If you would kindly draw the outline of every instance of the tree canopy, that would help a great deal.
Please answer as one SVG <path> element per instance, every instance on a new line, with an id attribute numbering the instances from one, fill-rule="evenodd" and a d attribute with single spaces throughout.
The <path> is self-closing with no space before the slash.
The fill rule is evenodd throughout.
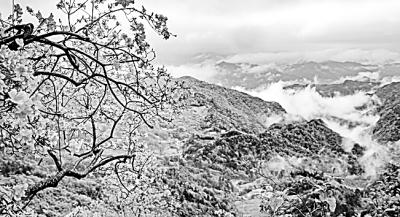
<path id="1" fill-rule="evenodd" d="M 47 16 L 29 7 L 23 8 L 18 4 L 13 5 L 13 14 L 0 20 L 0 149 L 6 155 L 22 155 L 34 160 L 39 164 L 46 159 L 50 159 L 57 172 L 36 183 L 26 183 L 17 187 L 1 188 L 1 192 L 8 192 L 9 198 L 1 198 L 0 213 L 17 212 L 39 192 L 49 187 L 56 187 L 64 177 L 84 178 L 93 172 L 110 164 L 114 165 L 113 171 L 118 174 L 119 165 L 125 164 L 126 171 L 138 172 L 142 169 L 135 164 L 138 153 L 138 147 L 135 141 L 136 130 L 142 123 L 151 128 L 155 118 L 169 119 L 166 109 L 173 110 L 177 103 L 175 94 L 180 87 L 179 83 L 174 82 L 163 67 L 153 67 L 152 62 L 157 55 L 146 40 L 146 24 L 165 40 L 173 36 L 167 28 L 165 16 L 148 11 L 133 0 L 117 0 L 113 1 L 97 0 L 60 0 L 57 4 L 59 18 L 52 14 Z"/>

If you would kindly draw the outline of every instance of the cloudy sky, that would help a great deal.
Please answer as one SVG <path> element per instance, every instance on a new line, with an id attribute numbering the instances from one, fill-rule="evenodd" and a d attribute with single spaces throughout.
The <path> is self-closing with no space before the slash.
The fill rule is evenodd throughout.
<path id="1" fill-rule="evenodd" d="M 168 41 L 161 40 L 153 34 L 149 35 L 150 42 L 158 52 L 158 61 L 165 64 L 179 64 L 183 63 L 198 53 L 236 54 L 287 52 L 317 52 L 325 50 L 340 49 L 384 50 L 400 52 L 400 0 L 246 0 L 142 0 L 138 3 L 143 3 L 148 9 L 168 16 L 170 30 L 179 36 Z M 34 8 L 40 8 L 44 11 L 53 11 L 55 7 L 43 0 L 14 0 L 25 5 L 28 1 Z M 3 12 L 9 5 L 10 0 L 0 0 L 0 7 Z M 53 0 L 55 5 L 58 0 Z"/>
<path id="2" fill-rule="evenodd" d="M 246 0 L 204 0 L 200 1 L 190 0 L 146 0 L 147 5 L 155 10 L 165 14 L 170 18 L 170 29 L 176 33 L 179 37 L 163 44 L 158 41 L 154 44 L 164 58 L 169 61 L 174 61 L 199 52 L 210 52 L 230 54 L 235 53 L 254 53 L 290 51 L 289 52 L 313 51 L 331 49 L 387 49 L 395 51 L 400 51 L 400 0 Z"/>

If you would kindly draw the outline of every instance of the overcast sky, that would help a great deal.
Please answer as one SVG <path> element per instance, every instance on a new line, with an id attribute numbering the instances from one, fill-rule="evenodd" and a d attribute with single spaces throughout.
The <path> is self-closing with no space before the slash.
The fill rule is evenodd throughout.
<path id="1" fill-rule="evenodd" d="M 150 10 L 166 15 L 169 19 L 169 29 L 179 37 L 166 41 L 156 38 L 154 33 L 149 35 L 150 42 L 158 52 L 158 61 L 165 64 L 182 63 L 192 56 L 199 53 L 241 54 L 248 53 L 281 52 L 305 52 L 332 49 L 384 49 L 399 52 L 400 48 L 400 0 L 142 0 L 143 4 Z M 50 0 L 14 0 L 24 4 L 28 1 L 35 8 L 47 7 L 43 10 L 51 11 Z M 9 8 L 10 0 L 0 0 L 0 9 Z M 55 5 L 58 0 L 53 0 Z"/>

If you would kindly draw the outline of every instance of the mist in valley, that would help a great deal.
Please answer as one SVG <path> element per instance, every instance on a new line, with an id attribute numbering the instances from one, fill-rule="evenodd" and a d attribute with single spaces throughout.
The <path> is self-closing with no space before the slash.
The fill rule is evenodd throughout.
<path id="1" fill-rule="evenodd" d="M 63 0 L 49 6 L 38 0 L 0 1 L 0 216 L 225 216 L 345 217 L 400 216 L 400 30 L 399 0 L 336 0 L 328 1 L 306 0 L 293 1 L 261 0 L 242 1 L 238 0 L 169 1 L 157 0 L 109 0 L 105 1 Z"/>

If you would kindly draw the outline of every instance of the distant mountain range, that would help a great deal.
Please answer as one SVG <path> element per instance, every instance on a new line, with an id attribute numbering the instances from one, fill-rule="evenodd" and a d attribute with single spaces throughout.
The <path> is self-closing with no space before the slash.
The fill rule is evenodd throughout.
<path id="1" fill-rule="evenodd" d="M 366 64 L 355 62 L 348 62 L 326 61 L 321 62 L 305 61 L 294 63 L 276 63 L 272 62 L 267 64 L 257 64 L 245 62 L 230 62 L 226 60 L 221 56 L 209 55 L 196 56 L 195 64 L 207 65 L 215 68 L 216 73 L 208 79 L 209 82 L 220 84 L 226 87 L 243 87 L 247 89 L 253 89 L 264 86 L 272 82 L 283 81 L 289 81 L 299 83 L 326 83 L 339 82 L 347 80 L 376 81 L 384 77 L 400 76 L 400 63 L 372 64 Z"/>
<path id="2" fill-rule="evenodd" d="M 295 84 L 289 85 L 284 87 L 285 90 L 293 90 L 295 91 L 303 89 L 308 87 L 313 88 L 322 96 L 325 97 L 333 97 L 339 95 L 343 95 L 341 96 L 355 94 L 355 93 L 360 91 L 369 92 L 377 88 L 381 83 L 382 82 L 376 81 L 377 82 L 369 81 L 344 80 L 343 83 L 323 84 Z"/>

